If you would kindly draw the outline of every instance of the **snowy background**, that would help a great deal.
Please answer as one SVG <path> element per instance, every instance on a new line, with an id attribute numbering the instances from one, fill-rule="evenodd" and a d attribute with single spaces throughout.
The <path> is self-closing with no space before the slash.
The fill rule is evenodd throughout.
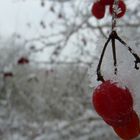
<path id="1" fill-rule="evenodd" d="M 93 16 L 92 18 L 90 11 L 92 4 L 92 0 L 8 0 L 3 0 L 0 4 L 0 139 L 3 140 L 98 140 L 120 140 L 113 131 L 112 128 L 105 124 L 102 120 L 94 111 L 91 102 L 92 90 L 100 83 L 96 81 L 96 76 L 95 71 L 103 45 L 111 30 L 111 17 L 106 9 L 106 17 L 98 22 Z M 125 0 L 127 7 L 126 15 L 122 19 L 118 20 L 118 34 L 140 55 L 140 44 L 139 40 L 140 36 L 140 0 Z M 140 85 L 140 71 L 136 71 L 134 68 L 133 58 L 123 46 L 117 42 L 118 75 L 117 80 L 125 83 L 132 91 L 134 99 L 136 111 L 140 114 Z M 103 67 L 102 68 L 105 79 L 114 78 L 112 61 L 111 46 L 109 46 L 105 56 Z M 18 59 L 23 56 L 29 59 L 30 63 L 23 65 L 18 65 L 17 63 Z M 11 72 L 13 76 L 5 77 L 5 72 Z"/>

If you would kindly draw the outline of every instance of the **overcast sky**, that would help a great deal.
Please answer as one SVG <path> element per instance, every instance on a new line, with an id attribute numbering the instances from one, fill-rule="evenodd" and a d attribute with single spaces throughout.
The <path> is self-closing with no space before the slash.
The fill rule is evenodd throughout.
<path id="1" fill-rule="evenodd" d="M 41 8 L 39 2 L 41 1 L 35 0 L 28 0 L 24 2 L 19 0 L 1 0 L 0 7 L 0 34 L 8 36 L 14 33 L 15 32 L 21 33 L 26 36 L 33 34 L 38 30 L 40 21 L 43 17 L 45 13 L 46 9 L 47 8 Z M 32 28 L 29 30 L 27 23 L 32 23 Z"/>

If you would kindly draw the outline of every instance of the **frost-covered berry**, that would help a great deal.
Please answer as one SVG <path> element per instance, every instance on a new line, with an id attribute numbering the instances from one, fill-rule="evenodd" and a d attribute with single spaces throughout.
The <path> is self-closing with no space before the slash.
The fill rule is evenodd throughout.
<path id="1" fill-rule="evenodd" d="M 138 116 L 135 111 L 133 111 L 132 116 L 132 118 L 130 122 L 126 125 L 121 127 L 117 127 L 117 129 L 115 126 L 114 130 L 117 134 L 117 135 L 123 139 L 128 140 L 130 140 L 137 137 L 139 135 L 140 131 L 140 122 Z"/>
<path id="2" fill-rule="evenodd" d="M 133 100 L 132 96 L 130 92 L 127 88 L 124 88 L 118 85 L 118 83 L 115 83 L 109 80 L 102 83 L 102 84 L 97 87 L 93 93 L 92 102 L 94 107 L 96 111 L 105 121 L 107 123 L 112 126 L 121 126 L 128 123 L 130 121 L 132 112 L 133 112 Z"/>
<path id="3" fill-rule="evenodd" d="M 118 8 L 116 17 L 119 18 L 123 17 L 125 15 L 126 11 L 126 7 L 125 3 L 121 0 L 120 0 L 118 4 Z M 114 13 L 113 12 L 113 5 L 111 5 L 110 8 L 110 14 Z"/>
<path id="4" fill-rule="evenodd" d="M 98 19 L 102 19 L 104 17 L 105 13 L 105 6 L 101 4 L 99 3 L 101 2 L 95 2 L 92 7 L 91 11 L 93 16 L 94 16 Z"/>
<path id="5" fill-rule="evenodd" d="M 112 5 L 114 2 L 114 0 L 100 0 L 100 3 L 104 5 Z"/>

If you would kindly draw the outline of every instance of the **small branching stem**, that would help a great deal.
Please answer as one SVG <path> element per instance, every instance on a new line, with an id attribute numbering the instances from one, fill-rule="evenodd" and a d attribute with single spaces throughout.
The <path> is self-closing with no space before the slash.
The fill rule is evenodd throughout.
<path id="1" fill-rule="evenodd" d="M 111 39 L 110 36 L 109 37 L 106 42 L 103 48 L 100 58 L 97 68 L 97 80 L 100 81 L 104 82 L 104 79 L 101 73 L 101 66 L 105 52 L 106 48 L 107 48 L 108 44 L 109 43 Z"/>
<path id="2" fill-rule="evenodd" d="M 112 50 L 114 63 L 114 74 L 117 75 L 117 62 L 116 54 L 116 50 L 115 46 L 116 48 L 115 43 L 115 39 L 113 38 L 111 39 L 112 43 Z"/>
<path id="3" fill-rule="evenodd" d="M 112 23 L 112 35 L 114 30 L 115 32 L 116 30 L 117 19 L 116 16 L 117 18 L 118 6 L 119 0 L 114 0 L 113 7 Z M 112 44 L 112 51 L 113 55 L 114 67 L 114 74 L 117 75 L 117 65 L 116 52 L 115 38 L 115 37 L 112 36 L 112 40 L 111 38 Z"/>
<path id="4" fill-rule="evenodd" d="M 112 41 L 112 48 L 114 63 L 114 68 L 115 66 L 114 70 L 114 74 L 117 74 L 117 61 L 116 56 L 115 43 L 115 39 L 117 40 L 127 48 L 130 53 L 134 56 L 135 60 L 134 63 L 135 61 L 135 67 L 133 67 L 137 70 L 139 69 L 138 64 L 139 62 L 140 64 L 140 58 L 131 47 L 127 45 L 127 43 L 120 38 L 117 34 L 116 31 L 112 31 L 103 48 L 100 58 L 97 68 L 97 80 L 100 81 L 104 82 L 105 81 L 102 74 L 101 73 L 101 67 L 104 55 L 107 47 L 110 41 Z"/>
<path id="5" fill-rule="evenodd" d="M 117 19 L 116 19 L 118 8 L 118 4 L 119 0 L 114 0 L 113 7 L 112 21 L 112 31 L 115 31 L 116 29 Z"/>
<path id="6" fill-rule="evenodd" d="M 132 48 L 130 46 L 129 47 L 125 41 L 123 41 L 117 34 L 116 38 L 119 42 L 123 44 L 134 57 L 135 59 L 134 63 L 135 61 L 135 67 L 134 67 L 137 71 L 139 69 L 138 64 L 139 62 L 140 64 L 140 58 L 136 53 L 133 49 L 132 51 Z"/>
<path id="7" fill-rule="evenodd" d="M 112 23 L 112 31 L 103 48 L 99 61 L 97 68 L 97 80 L 103 82 L 105 81 L 103 75 L 101 73 L 101 67 L 104 55 L 107 47 L 110 41 L 112 42 L 112 49 L 114 64 L 114 74 L 117 75 L 117 64 L 116 51 L 115 40 L 117 40 L 127 48 L 130 53 L 134 56 L 135 60 L 134 63 L 135 61 L 135 67 L 133 67 L 137 70 L 139 69 L 138 64 L 139 62 L 140 64 L 140 57 L 133 51 L 131 47 L 127 45 L 127 43 L 120 38 L 117 34 L 116 29 L 116 17 L 118 9 L 118 4 L 119 0 L 114 0 L 113 8 Z"/>

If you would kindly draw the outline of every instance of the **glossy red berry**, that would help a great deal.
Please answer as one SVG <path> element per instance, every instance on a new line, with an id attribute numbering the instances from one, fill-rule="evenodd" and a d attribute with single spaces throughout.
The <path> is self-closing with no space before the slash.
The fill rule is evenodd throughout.
<path id="1" fill-rule="evenodd" d="M 124 16 L 126 12 L 126 7 L 125 3 L 121 0 L 120 0 L 118 4 L 118 9 L 117 18 L 120 18 Z M 113 11 L 113 5 L 111 5 L 110 8 L 110 12 L 112 15 Z"/>
<path id="2" fill-rule="evenodd" d="M 114 0 L 100 0 L 100 3 L 104 5 L 112 5 L 114 2 Z"/>
<path id="3" fill-rule="evenodd" d="M 91 11 L 93 16 L 94 16 L 98 19 L 102 19 L 104 17 L 105 13 L 105 6 L 101 4 L 99 3 L 101 2 L 97 2 L 93 4 Z"/>
<path id="4" fill-rule="evenodd" d="M 123 126 L 127 124 L 131 121 L 132 117 L 132 111 L 131 111 L 127 114 L 120 114 L 122 115 L 118 114 L 119 115 L 113 118 L 103 118 L 104 121 L 109 125 L 113 126 L 114 127 L 118 127 Z"/>
<path id="5" fill-rule="evenodd" d="M 132 140 L 132 139 L 137 137 L 139 135 L 140 131 L 140 122 L 138 116 L 134 110 L 132 114 L 132 119 L 131 120 L 127 125 L 120 127 L 116 128 L 115 126 L 114 130 L 117 134 L 118 136 L 125 140 Z"/>
<path id="6" fill-rule="evenodd" d="M 125 124 L 129 122 L 131 117 L 131 114 L 133 110 L 133 100 L 132 96 L 130 92 L 127 88 L 123 88 L 119 86 L 118 87 L 118 83 L 115 83 L 108 80 L 104 82 L 96 88 L 93 94 L 92 101 L 94 107 L 96 111 L 106 122 L 107 123 L 112 126 L 120 126 Z"/>

